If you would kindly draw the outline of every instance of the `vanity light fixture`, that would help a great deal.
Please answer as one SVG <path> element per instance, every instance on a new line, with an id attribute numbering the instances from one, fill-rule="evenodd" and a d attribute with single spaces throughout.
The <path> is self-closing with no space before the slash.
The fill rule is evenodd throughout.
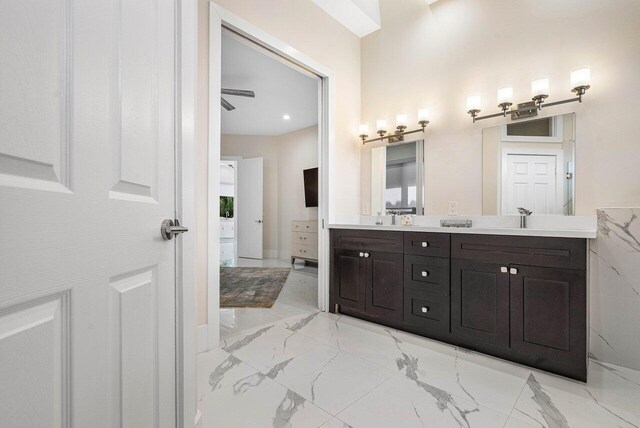
<path id="1" fill-rule="evenodd" d="M 387 128 L 387 121 L 382 119 L 376 120 L 376 132 L 379 136 L 378 138 L 374 138 L 367 140 L 369 128 L 367 124 L 361 124 L 359 128 L 359 137 L 364 144 L 377 141 L 383 141 L 387 139 L 391 142 L 397 142 L 403 140 L 404 135 L 420 132 L 425 132 L 425 128 L 429 123 L 429 110 L 425 108 L 418 109 L 418 123 L 421 128 L 409 131 L 406 131 L 408 124 L 408 119 L 406 114 L 398 114 L 396 117 L 396 130 L 392 133 L 388 133 Z"/>
<path id="2" fill-rule="evenodd" d="M 493 118 L 502 116 L 506 117 L 508 112 L 513 120 L 520 119 L 528 117 L 537 116 L 540 109 L 572 102 L 582 102 L 582 97 L 590 87 L 590 69 L 586 67 L 582 67 L 571 72 L 571 80 L 572 92 L 576 94 L 576 97 L 548 103 L 544 102 L 549 96 L 549 78 L 542 78 L 533 80 L 531 85 L 532 97 L 532 101 L 518 104 L 516 108 L 512 109 L 513 99 L 513 87 L 505 87 L 498 90 L 498 106 L 502 112 L 483 116 L 478 116 L 481 110 L 481 99 L 479 95 L 472 95 L 467 98 L 467 111 L 471 116 L 474 123 L 478 120 Z"/>

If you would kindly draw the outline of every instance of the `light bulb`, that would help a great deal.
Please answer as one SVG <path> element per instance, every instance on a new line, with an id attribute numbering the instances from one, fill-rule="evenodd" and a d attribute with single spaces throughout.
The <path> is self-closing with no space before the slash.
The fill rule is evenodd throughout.
<path id="1" fill-rule="evenodd" d="M 396 117 L 396 126 L 399 127 L 401 126 L 406 127 L 407 125 L 407 115 L 405 114 L 398 114 Z"/>
<path id="2" fill-rule="evenodd" d="M 481 110 L 481 96 L 479 95 L 472 95 L 467 98 L 467 109 L 468 111 L 477 110 Z"/>
<path id="3" fill-rule="evenodd" d="M 543 95 L 549 95 L 549 78 L 543 78 L 541 79 L 537 79 L 532 81 L 532 97 L 535 97 Z"/>
<path id="4" fill-rule="evenodd" d="M 425 108 L 422 108 L 418 110 L 418 121 L 429 121 L 430 114 L 429 109 Z"/>
<path id="5" fill-rule="evenodd" d="M 513 103 L 513 87 L 503 87 L 498 90 L 497 95 L 498 102 L 499 104 L 508 103 Z"/>
<path id="6" fill-rule="evenodd" d="M 359 134 L 362 135 L 368 135 L 369 129 L 368 124 L 360 124 L 359 127 Z"/>
<path id="7" fill-rule="evenodd" d="M 376 130 L 379 131 L 386 131 L 387 125 L 387 121 L 385 120 L 380 119 L 376 121 Z"/>
<path id="8" fill-rule="evenodd" d="M 571 87 L 576 88 L 582 86 L 590 86 L 590 70 L 588 67 L 584 67 L 575 70 L 571 72 Z"/>

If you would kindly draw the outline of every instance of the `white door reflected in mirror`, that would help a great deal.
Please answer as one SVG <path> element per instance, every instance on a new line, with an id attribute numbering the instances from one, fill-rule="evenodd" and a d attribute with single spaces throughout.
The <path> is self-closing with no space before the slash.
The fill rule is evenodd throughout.
<path id="1" fill-rule="evenodd" d="M 507 124 L 483 129 L 483 215 L 518 215 L 518 206 L 532 211 L 533 215 L 574 215 L 575 167 L 575 114 L 568 114 Z"/>

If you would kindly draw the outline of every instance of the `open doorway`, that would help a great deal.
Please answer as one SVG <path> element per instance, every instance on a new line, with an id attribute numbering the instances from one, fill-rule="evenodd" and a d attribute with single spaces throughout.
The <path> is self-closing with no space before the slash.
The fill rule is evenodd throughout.
<path id="1" fill-rule="evenodd" d="M 222 70 L 220 159 L 220 211 L 212 214 L 220 216 L 220 337 L 225 338 L 260 325 L 318 309 L 318 244 L 319 92 L 320 78 L 228 29 L 222 29 Z"/>

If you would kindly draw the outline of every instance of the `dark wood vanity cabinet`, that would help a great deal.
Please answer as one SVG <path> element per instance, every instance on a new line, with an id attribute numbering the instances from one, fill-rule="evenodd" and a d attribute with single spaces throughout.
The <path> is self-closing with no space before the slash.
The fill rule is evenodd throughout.
<path id="1" fill-rule="evenodd" d="M 351 233 L 332 234 L 332 293 L 332 305 L 339 304 L 343 309 L 350 309 L 379 321 L 387 321 L 396 322 L 402 320 L 403 306 L 402 282 L 403 277 L 402 232 L 388 232 L 350 231 Z"/>
<path id="2" fill-rule="evenodd" d="M 355 230 L 332 230 L 331 309 L 351 315 L 573 378 L 586 382 L 587 368 L 586 239 L 515 236 Z"/>
<path id="3" fill-rule="evenodd" d="M 560 370 L 562 374 L 582 380 L 586 380 L 587 361 L 586 357 L 586 272 L 577 270 L 511 265 L 510 283 L 511 333 L 511 349 L 520 354 L 535 357 L 535 363 L 540 367 L 551 371 Z"/>
<path id="4" fill-rule="evenodd" d="M 510 291 L 508 274 L 502 272 L 503 266 L 499 264 L 455 259 L 452 261 L 451 276 L 451 330 L 458 343 L 473 347 L 483 344 L 503 346 L 508 346 L 510 331 L 509 327 L 510 307 L 509 295 Z"/>

